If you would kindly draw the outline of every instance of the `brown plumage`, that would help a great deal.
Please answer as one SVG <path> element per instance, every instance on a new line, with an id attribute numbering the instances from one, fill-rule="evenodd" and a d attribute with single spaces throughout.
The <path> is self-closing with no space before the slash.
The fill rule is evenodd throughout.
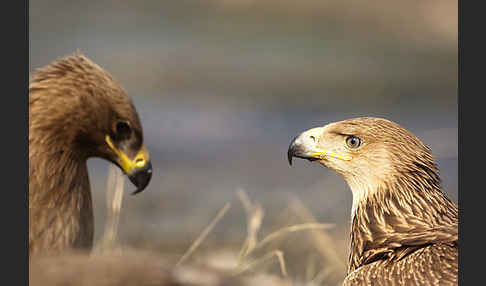
<path id="1" fill-rule="evenodd" d="M 342 175 L 352 190 L 353 196 L 353 204 L 351 214 L 351 242 L 347 275 L 343 285 L 456 285 L 458 281 L 458 207 L 446 197 L 441 189 L 439 172 L 429 148 L 422 143 L 417 137 L 397 124 L 381 118 L 364 117 L 345 120 L 305 131 L 293 140 L 289 147 L 288 153 L 289 163 L 295 157 L 316 161 Z"/>
<path id="2" fill-rule="evenodd" d="M 91 249 L 93 242 L 93 216 L 91 195 L 86 160 L 91 157 L 99 157 L 110 161 L 119 166 L 137 187 L 137 192 L 143 190 L 151 179 L 151 165 L 148 154 L 143 144 L 143 135 L 141 123 L 131 100 L 107 72 L 79 52 L 73 55 L 63 58 L 37 70 L 30 79 L 29 88 L 29 255 L 45 252 L 58 253 L 68 249 Z"/>

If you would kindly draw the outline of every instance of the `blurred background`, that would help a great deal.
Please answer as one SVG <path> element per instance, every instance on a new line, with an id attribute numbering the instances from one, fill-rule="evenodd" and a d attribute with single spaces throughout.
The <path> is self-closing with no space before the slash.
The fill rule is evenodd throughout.
<path id="1" fill-rule="evenodd" d="M 458 58 L 457 1 L 447 0 L 372 1 L 263 0 L 83 1 L 36 0 L 29 2 L 30 72 L 78 49 L 112 74 L 134 100 L 144 127 L 145 139 L 154 167 L 152 182 L 143 194 L 123 197 L 118 237 L 124 246 L 181 255 L 228 201 L 232 206 L 202 244 L 194 256 L 215 255 L 222 249 L 239 250 L 246 236 L 245 211 L 236 194 L 238 190 L 244 190 L 252 201 L 260 203 L 265 212 L 260 235 L 268 234 L 290 224 L 302 222 L 294 208 L 297 202 L 315 217 L 318 222 L 335 224 L 325 233 L 333 242 L 323 248 L 332 248 L 340 261 L 319 257 L 306 232 L 291 233 L 276 246 L 284 251 L 291 277 L 309 276 L 309 261 L 316 261 L 317 268 L 339 263 L 337 270 L 320 280 L 331 284 L 342 278 L 346 261 L 352 195 L 344 180 L 332 171 L 299 159 L 290 168 L 286 158 L 287 147 L 293 137 L 306 129 L 356 116 L 379 116 L 397 122 L 414 133 L 431 147 L 441 171 L 444 189 L 452 200 L 457 202 L 457 125 L 457 82 Z M 108 163 L 99 159 L 88 161 L 95 207 L 95 239 L 99 242 L 105 228 Z M 134 188 L 127 180 L 125 187 L 126 194 Z"/>

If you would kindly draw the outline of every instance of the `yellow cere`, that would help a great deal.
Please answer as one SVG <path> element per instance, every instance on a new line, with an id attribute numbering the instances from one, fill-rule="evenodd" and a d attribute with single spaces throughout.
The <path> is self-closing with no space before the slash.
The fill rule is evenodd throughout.
<path id="1" fill-rule="evenodd" d="M 324 159 L 326 156 L 335 158 L 340 159 L 345 161 L 349 161 L 353 158 L 351 156 L 347 155 L 338 154 L 331 152 L 327 151 L 325 152 L 318 152 L 312 153 L 312 157 L 313 156 L 317 158 Z"/>
<path id="2" fill-rule="evenodd" d="M 138 168 L 143 167 L 146 163 L 148 159 L 148 153 L 144 145 L 139 152 L 134 159 L 135 160 L 130 160 L 127 155 L 116 148 L 112 142 L 110 137 L 106 134 L 105 140 L 110 148 L 117 154 L 118 158 L 118 162 L 126 174 L 130 173 L 133 168 Z"/>
<path id="3" fill-rule="evenodd" d="M 142 158 L 138 158 L 140 159 L 136 159 L 135 164 L 136 167 L 143 167 L 145 164 L 145 160 Z"/>

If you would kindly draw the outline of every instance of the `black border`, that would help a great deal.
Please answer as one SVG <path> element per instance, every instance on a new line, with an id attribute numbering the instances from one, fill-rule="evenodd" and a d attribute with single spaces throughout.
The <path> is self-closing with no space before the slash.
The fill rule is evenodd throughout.
<path id="1" fill-rule="evenodd" d="M 482 42 L 484 22 L 484 15 L 478 5 L 473 5 L 479 2 L 458 0 L 458 10 L 459 14 L 458 23 L 458 61 L 459 65 L 458 78 L 458 115 L 459 125 L 458 148 L 459 153 L 458 168 L 459 172 L 458 176 L 459 226 L 459 277 L 460 285 L 475 285 L 480 281 L 484 281 L 483 275 L 485 271 L 481 255 L 478 250 L 483 250 L 485 242 L 483 233 L 485 214 L 485 200 L 479 197 L 484 195 L 485 190 L 484 183 L 485 176 L 482 164 L 485 160 L 483 145 L 477 141 L 485 131 L 484 125 L 486 121 L 482 117 L 485 107 L 481 100 L 484 95 L 484 59 L 481 52 L 485 52 L 485 46 Z"/>
<path id="2" fill-rule="evenodd" d="M 2 194 L 0 212 L 2 257 L 5 263 L 2 269 L 2 284 L 19 285 L 28 285 L 28 178 L 28 95 L 29 67 L 28 0 L 5 2 L 2 11 L 2 67 L 3 75 L 2 79 L 1 104 L 2 110 L 0 117 L 3 126 L 0 138 L 2 162 L 0 172 Z"/>

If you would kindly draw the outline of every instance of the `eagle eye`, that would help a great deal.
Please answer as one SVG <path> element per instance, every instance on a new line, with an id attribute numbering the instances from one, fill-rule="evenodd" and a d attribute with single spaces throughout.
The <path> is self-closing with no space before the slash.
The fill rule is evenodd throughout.
<path id="1" fill-rule="evenodd" d="M 118 121 L 116 124 L 116 131 L 115 129 L 116 134 L 116 138 L 119 140 L 124 140 L 128 139 L 131 136 L 132 130 L 128 122 L 124 121 Z"/>
<path id="2" fill-rule="evenodd" d="M 346 138 L 346 143 L 349 148 L 354 149 L 355 149 L 361 146 L 362 142 L 360 138 L 352 135 Z"/>

